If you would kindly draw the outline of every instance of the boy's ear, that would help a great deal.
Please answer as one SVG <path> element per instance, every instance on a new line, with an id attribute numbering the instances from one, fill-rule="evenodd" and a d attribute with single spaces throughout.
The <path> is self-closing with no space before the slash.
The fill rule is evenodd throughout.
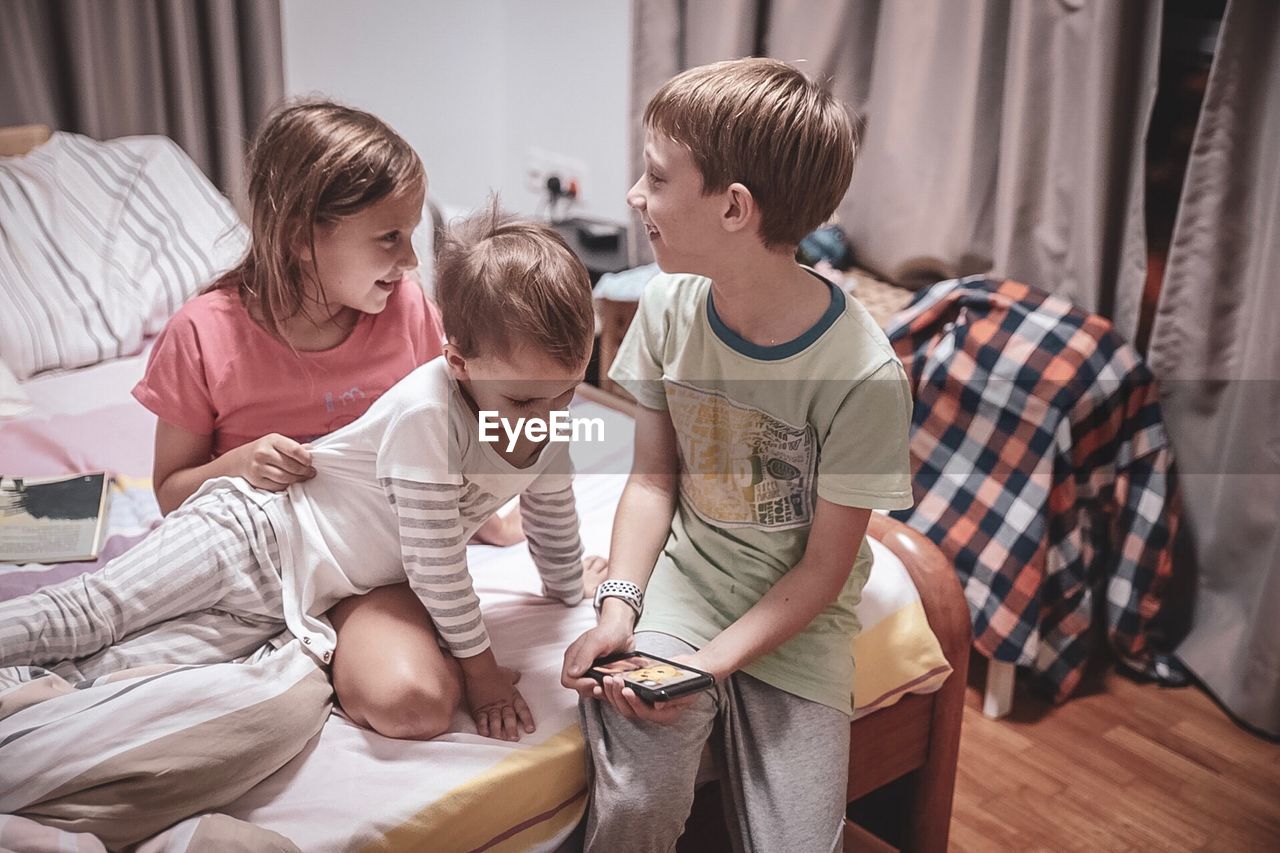
<path id="1" fill-rule="evenodd" d="M 463 381 L 468 379 L 467 360 L 452 342 L 448 341 L 443 346 L 443 354 L 446 359 L 446 364 L 455 380 Z"/>
<path id="2" fill-rule="evenodd" d="M 743 184 L 735 182 L 730 184 L 725 191 L 726 206 L 722 215 L 722 224 L 726 231 L 736 232 L 746 228 L 756 216 L 758 209 L 751 191 Z"/>

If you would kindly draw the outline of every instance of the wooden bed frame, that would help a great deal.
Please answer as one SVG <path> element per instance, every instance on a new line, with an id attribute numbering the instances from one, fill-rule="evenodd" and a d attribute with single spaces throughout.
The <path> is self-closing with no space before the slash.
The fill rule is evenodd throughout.
<path id="1" fill-rule="evenodd" d="M 952 564 L 931 541 L 905 524 L 873 512 L 868 532 L 903 561 L 919 592 L 926 616 L 953 671 L 940 690 L 931 694 L 910 694 L 894 705 L 852 722 L 847 796 L 854 819 L 846 823 L 845 850 L 898 850 L 942 853 L 947 847 L 971 640 L 970 613 Z M 709 783 L 700 788 L 678 849 L 692 853 L 716 853 L 731 850 L 721 811 L 718 783 Z M 577 392 L 585 399 L 631 414 L 636 404 L 584 383 Z"/>

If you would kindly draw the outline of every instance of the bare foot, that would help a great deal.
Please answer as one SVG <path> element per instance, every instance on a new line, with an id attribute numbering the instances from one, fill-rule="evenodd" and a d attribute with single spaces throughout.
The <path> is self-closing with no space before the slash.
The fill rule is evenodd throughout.
<path id="1" fill-rule="evenodd" d="M 510 680 L 513 685 L 519 682 L 521 678 L 521 671 L 517 669 L 500 665 L 499 668 Z"/>
<path id="2" fill-rule="evenodd" d="M 590 555 L 583 558 L 583 584 L 584 594 L 588 599 L 593 597 L 600 583 L 607 579 L 608 571 L 608 562 L 606 558 L 595 555 Z"/>

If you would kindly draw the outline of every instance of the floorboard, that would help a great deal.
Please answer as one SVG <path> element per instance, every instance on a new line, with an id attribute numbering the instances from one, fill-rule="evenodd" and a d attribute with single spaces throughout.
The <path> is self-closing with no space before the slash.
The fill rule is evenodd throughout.
<path id="1" fill-rule="evenodd" d="M 1210 698 L 1196 688 L 1172 689 L 1134 683 L 1111 671 L 1093 673 L 1079 696 L 1057 707 L 1035 696 L 1019 678 L 1012 715 L 996 722 L 980 714 L 986 661 L 975 655 L 971 665 L 951 834 L 953 851 L 1280 851 L 1280 745 L 1260 738 L 1236 726 Z"/>

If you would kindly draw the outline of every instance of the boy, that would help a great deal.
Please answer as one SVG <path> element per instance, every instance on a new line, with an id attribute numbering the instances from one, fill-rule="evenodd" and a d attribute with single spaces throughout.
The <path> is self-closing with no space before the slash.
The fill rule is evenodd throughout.
<path id="1" fill-rule="evenodd" d="M 463 224 L 440 251 L 441 304 L 447 339 L 444 355 L 412 372 L 377 400 L 360 419 L 315 442 L 312 453 L 316 476 L 280 492 L 259 491 L 240 478 L 211 479 L 135 548 L 97 571 L 0 604 L 0 666 L 41 664 L 74 681 L 149 663 L 201 663 L 235 659 L 248 654 L 287 627 L 324 664 L 332 660 L 337 636 L 323 614 L 339 600 L 407 580 L 422 604 L 382 638 L 387 654 L 420 662 L 402 684 L 383 683 L 383 692 L 400 706 L 381 709 L 388 735 L 427 739 L 446 730 L 460 696 L 464 694 L 480 734 L 514 740 L 534 722 L 510 672 L 495 661 L 466 564 L 467 537 L 511 497 L 520 496 L 529 548 L 547 594 L 573 606 L 583 595 L 582 562 L 567 443 L 520 442 L 480 443 L 477 414 L 488 409 L 507 419 L 541 417 L 566 406 L 586 369 L 594 330 L 589 279 L 581 264 L 554 230 L 539 224 L 501 221 L 495 208 Z"/>
<path id="2" fill-rule="evenodd" d="M 872 562 L 864 536 L 872 508 L 906 508 L 911 502 L 907 441 L 911 402 L 905 376 L 886 339 L 862 307 L 793 259 L 799 239 L 830 216 L 849 185 L 854 152 L 852 120 L 828 93 L 783 62 L 752 58 L 695 68 L 667 82 L 645 109 L 645 173 L 629 192 L 664 273 L 650 283 L 610 375 L 638 399 L 634 462 L 614 523 L 609 578 L 596 593 L 598 624 L 567 649 L 562 681 L 582 694 L 581 716 L 594 777 L 587 849 L 670 851 L 689 815 L 702 746 L 712 737 L 737 850 L 838 850 L 844 816 L 853 666 L 850 641 L 859 628 L 854 611 Z M 715 676 L 715 689 L 649 707 L 612 675 L 600 687 L 583 675 L 596 657 L 629 648 L 681 661 Z"/>

